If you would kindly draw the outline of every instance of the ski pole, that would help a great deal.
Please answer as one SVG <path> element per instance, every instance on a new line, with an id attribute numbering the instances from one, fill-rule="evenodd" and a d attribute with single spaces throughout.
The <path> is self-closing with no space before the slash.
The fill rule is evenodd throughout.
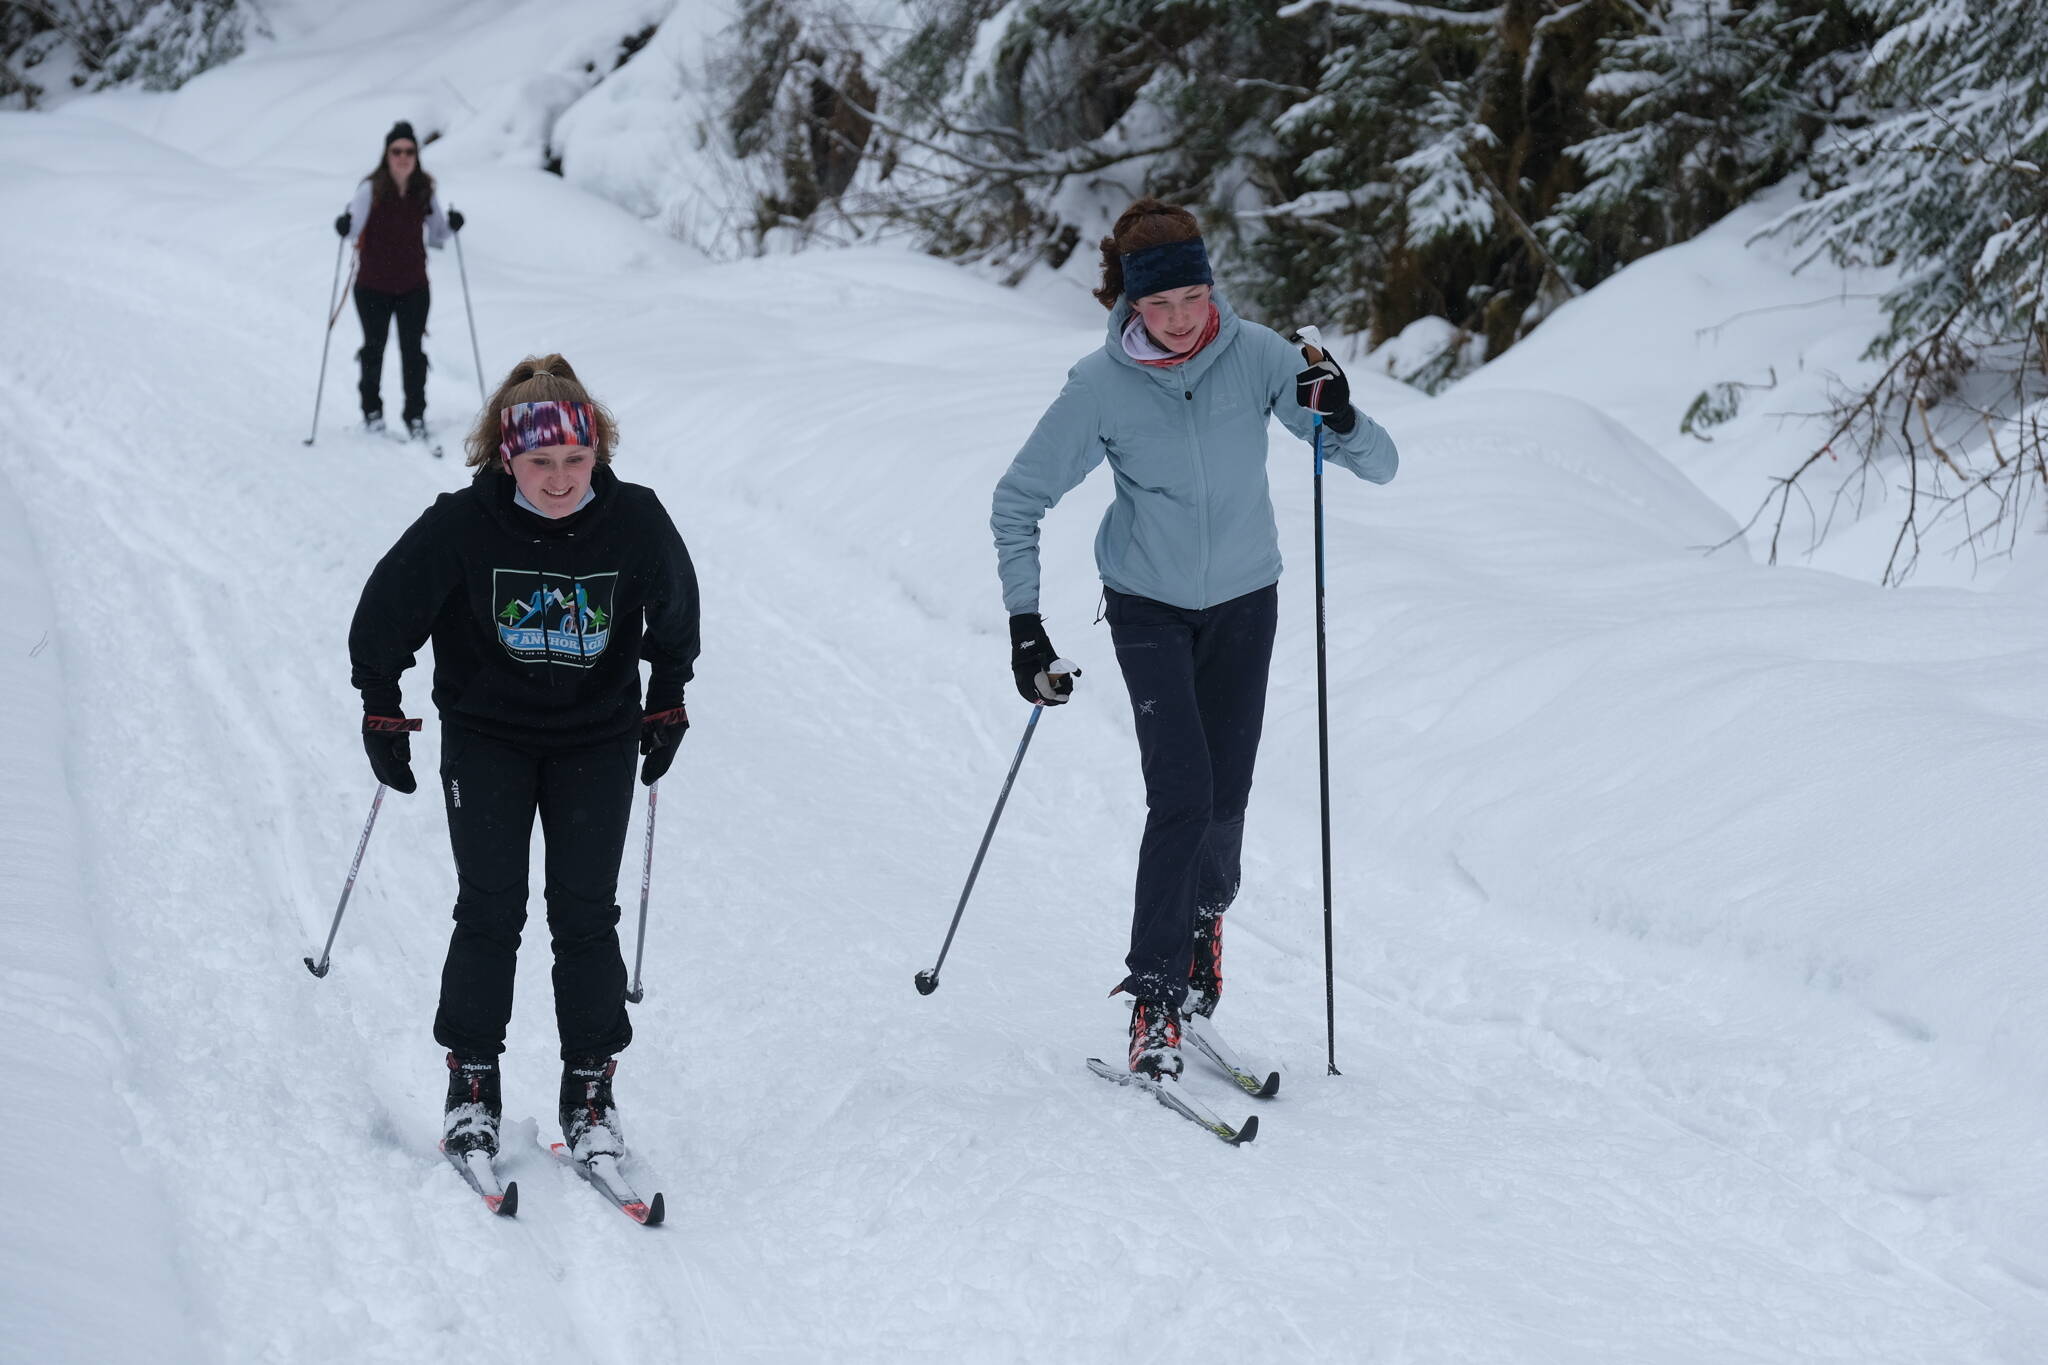
<path id="1" fill-rule="evenodd" d="M 1328 730 L 1328 681 L 1325 612 L 1326 589 L 1323 484 L 1323 415 L 1315 412 L 1312 416 L 1314 456 L 1313 484 L 1316 610 L 1316 651 L 1318 690 L 1318 739 L 1320 786 L 1322 880 L 1328 1058 L 1328 1075 L 1341 1075 L 1335 1060 L 1334 978 L 1331 817 Z M 1313 327 L 1303 327 L 1295 337 L 1311 367 L 1325 359 L 1318 330 Z"/>
<path id="2" fill-rule="evenodd" d="M 340 310 L 335 298 L 340 282 L 342 261 L 348 239 L 340 237 L 337 244 L 337 253 L 333 277 L 330 286 L 330 301 L 329 318 L 323 340 L 322 355 L 311 431 L 303 444 L 312 447 L 317 436 L 318 415 L 324 390 L 324 376 L 330 347 L 332 330 Z"/>
<path id="3" fill-rule="evenodd" d="M 471 335 L 476 377 L 479 388 L 480 406 L 489 400 L 485 390 L 473 313 L 467 281 L 465 264 L 459 231 L 455 232 L 454 237 L 469 329 Z"/>
<path id="4" fill-rule="evenodd" d="M 369 814 L 364 827 L 318 964 L 309 956 L 303 959 L 306 967 L 317 978 L 324 978 L 330 968 L 329 954 L 354 885 L 386 788 L 380 781 L 377 787 Z"/>
<path id="5" fill-rule="evenodd" d="M 632 984 L 626 993 L 626 999 L 633 1004 L 641 1003 L 645 995 L 641 983 L 641 968 L 647 922 L 658 787 L 657 782 L 649 786 L 648 795 L 643 872 L 640 895 L 639 920 Z"/>
<path id="6" fill-rule="evenodd" d="M 1039 719 L 1045 708 L 1042 704 L 1033 703 L 1031 716 L 1026 726 L 963 888 L 937 961 L 932 968 L 916 973 L 914 980 L 917 991 L 922 995 L 930 996 L 938 987 L 938 975 L 949 950 L 973 886 Z"/>

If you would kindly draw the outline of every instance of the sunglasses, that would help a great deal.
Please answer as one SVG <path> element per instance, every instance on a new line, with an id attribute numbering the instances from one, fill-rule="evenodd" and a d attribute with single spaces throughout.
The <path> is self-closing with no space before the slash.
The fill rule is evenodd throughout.
<path id="1" fill-rule="evenodd" d="M 417 147 L 394 144 L 388 150 L 388 154 L 412 157 L 417 157 Z"/>

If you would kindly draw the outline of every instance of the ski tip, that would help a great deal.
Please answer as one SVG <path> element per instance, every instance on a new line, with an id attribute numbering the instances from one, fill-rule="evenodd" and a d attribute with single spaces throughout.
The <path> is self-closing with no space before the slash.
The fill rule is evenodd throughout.
<path id="1" fill-rule="evenodd" d="M 486 1202 L 491 1208 L 492 1212 L 500 1216 L 507 1217 L 516 1215 L 518 1208 L 518 1189 L 516 1181 L 506 1183 L 504 1194 L 494 1200 L 487 1197 Z"/>
<path id="2" fill-rule="evenodd" d="M 652 1198 L 651 1202 L 645 1206 L 643 1215 L 639 1216 L 639 1221 L 645 1226 L 653 1227 L 661 1225 L 665 1218 L 665 1206 L 663 1193 L 657 1192 Z"/>
<path id="3" fill-rule="evenodd" d="M 1280 1085 L 1280 1072 L 1271 1072 L 1263 1085 L 1254 1092 L 1255 1097 L 1263 1099 L 1273 1098 L 1277 1093 Z"/>
<path id="4" fill-rule="evenodd" d="M 1256 1138 L 1259 1126 L 1259 1120 L 1257 1115 L 1249 1116 L 1234 1138 L 1229 1139 L 1230 1145 L 1238 1146 L 1250 1143 Z"/>

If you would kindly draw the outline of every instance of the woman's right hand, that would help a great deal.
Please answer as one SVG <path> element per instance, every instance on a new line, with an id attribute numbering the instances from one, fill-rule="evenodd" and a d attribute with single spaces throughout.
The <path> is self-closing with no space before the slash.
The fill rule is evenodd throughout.
<path id="1" fill-rule="evenodd" d="M 1080 677 L 1081 669 L 1069 665 L 1067 669 L 1056 673 L 1050 671 L 1052 665 L 1060 661 L 1045 632 L 1039 613 L 1020 613 L 1010 617 L 1013 677 L 1021 697 L 1034 704 L 1053 705 L 1065 704 L 1073 692 L 1073 679 Z"/>
<path id="2" fill-rule="evenodd" d="M 345 238 L 349 234 L 352 224 L 351 214 L 344 212 L 335 219 L 334 225 L 338 236 Z"/>

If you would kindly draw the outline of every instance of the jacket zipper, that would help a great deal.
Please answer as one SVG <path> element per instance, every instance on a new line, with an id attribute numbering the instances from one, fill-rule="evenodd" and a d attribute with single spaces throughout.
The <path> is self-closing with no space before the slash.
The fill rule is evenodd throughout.
<path id="1" fill-rule="evenodd" d="M 1193 388 L 1196 381 L 1191 377 L 1182 377 L 1183 399 L 1190 452 L 1194 467 L 1194 478 L 1198 515 L 1198 570 L 1199 604 L 1205 610 L 1211 603 L 1208 583 L 1210 554 L 1209 501 L 1203 450 L 1196 418 Z"/>

